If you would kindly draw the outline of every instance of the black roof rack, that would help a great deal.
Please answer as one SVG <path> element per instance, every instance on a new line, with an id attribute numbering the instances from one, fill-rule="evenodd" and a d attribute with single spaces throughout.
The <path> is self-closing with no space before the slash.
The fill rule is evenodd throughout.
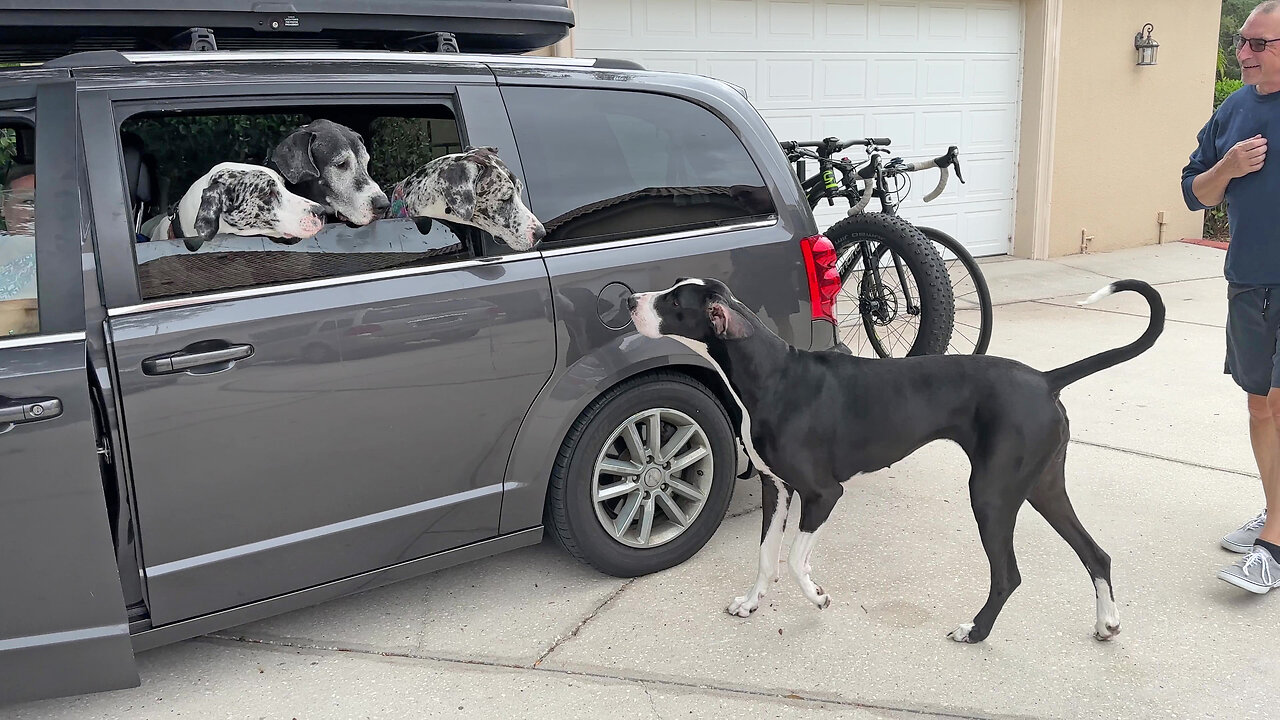
<path id="1" fill-rule="evenodd" d="M 0 0 L 0 61 L 45 62 L 74 53 L 98 51 L 193 50 L 387 50 L 502 54 L 521 53 L 547 47 L 566 37 L 575 20 L 567 0 L 290 0 L 276 2 L 257 0 L 46 0 L 39 2 Z"/>

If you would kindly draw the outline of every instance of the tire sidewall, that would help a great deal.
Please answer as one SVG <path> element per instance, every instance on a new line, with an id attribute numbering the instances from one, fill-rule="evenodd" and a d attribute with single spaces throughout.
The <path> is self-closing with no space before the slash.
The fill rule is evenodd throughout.
<path id="1" fill-rule="evenodd" d="M 701 389 L 690 384 L 664 379 L 637 383 L 611 398 L 593 413 L 571 451 L 562 500 L 569 531 L 580 551 L 591 565 L 611 575 L 629 577 L 657 572 L 682 563 L 701 549 L 716 531 L 727 509 L 736 479 L 736 447 L 728 421 L 718 402 Z M 600 524 L 591 495 L 594 467 L 605 441 L 627 419 L 638 413 L 658 407 L 675 409 L 691 417 L 706 435 L 711 447 L 714 465 L 712 483 L 706 503 L 693 522 L 680 536 L 658 547 L 647 549 L 626 546 L 614 539 Z"/>

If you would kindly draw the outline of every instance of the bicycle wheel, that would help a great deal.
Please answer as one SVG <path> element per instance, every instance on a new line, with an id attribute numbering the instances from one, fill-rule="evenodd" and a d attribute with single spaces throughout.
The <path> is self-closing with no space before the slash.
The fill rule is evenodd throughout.
<path id="1" fill-rule="evenodd" d="M 955 312 L 951 285 L 941 258 L 934 246 L 919 230 L 901 218 L 881 213 L 859 213 L 835 223 L 825 233 L 836 248 L 842 287 L 836 308 L 840 339 L 854 354 L 867 356 L 871 352 L 880 357 L 898 357 L 946 353 L 952 332 Z"/>
<path id="2" fill-rule="evenodd" d="M 984 354 L 989 346 L 992 332 L 993 310 L 990 292 L 980 267 L 969 251 L 955 238 L 936 228 L 916 226 L 926 237 L 940 247 L 939 252 L 946 267 L 952 288 L 955 305 L 955 324 L 948 349 L 952 354 Z"/>

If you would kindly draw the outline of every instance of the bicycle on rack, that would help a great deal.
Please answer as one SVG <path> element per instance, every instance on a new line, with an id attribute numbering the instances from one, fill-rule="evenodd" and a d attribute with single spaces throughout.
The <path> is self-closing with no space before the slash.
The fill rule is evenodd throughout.
<path id="1" fill-rule="evenodd" d="M 843 289 L 838 308 L 841 339 L 855 354 L 862 354 L 867 344 L 880 357 L 945 353 L 983 354 L 991 338 L 992 312 L 989 290 L 981 270 L 970 253 L 952 236 L 935 228 L 911 225 L 897 214 L 905 186 L 909 193 L 910 173 L 936 168 L 941 172 L 937 186 L 923 199 L 928 203 L 944 191 L 952 167 L 963 184 L 957 148 L 953 145 L 944 156 L 910 164 L 899 158 L 881 160 L 891 142 L 888 138 L 866 138 L 844 141 L 830 137 L 820 141 L 781 142 L 813 209 L 825 197 L 831 206 L 838 197 L 850 202 L 849 215 L 824 232 L 836 248 Z M 861 165 L 833 155 L 856 144 L 866 147 L 869 159 Z M 819 172 L 807 179 L 804 175 L 804 159 L 818 160 Z M 870 200 L 880 199 L 881 212 L 865 212 Z M 859 342 L 859 325 L 865 336 L 865 342 Z M 847 302 L 853 309 L 841 309 Z"/>

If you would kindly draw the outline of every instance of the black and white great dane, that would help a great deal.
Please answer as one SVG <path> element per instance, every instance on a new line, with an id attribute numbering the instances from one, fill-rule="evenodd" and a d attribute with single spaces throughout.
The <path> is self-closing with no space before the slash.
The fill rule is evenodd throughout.
<path id="1" fill-rule="evenodd" d="M 283 138 L 273 149 L 269 163 L 285 177 L 291 191 L 328 207 L 338 219 L 354 226 L 364 226 L 382 217 L 390 203 L 384 191 L 371 177 L 368 171 L 370 157 L 361 135 L 347 126 L 322 118 L 295 129 Z"/>
<path id="2" fill-rule="evenodd" d="M 811 352 L 791 347 L 771 331 L 717 279 L 682 279 L 665 291 L 634 294 L 627 300 L 637 332 L 648 338 L 670 337 L 693 349 L 715 366 L 741 410 L 740 439 L 763 484 L 763 523 L 757 580 L 751 590 L 728 605 L 728 613 L 748 618 L 778 575 L 785 522 L 799 502 L 799 531 L 791 549 L 789 567 L 805 596 L 821 610 L 831 599 L 810 577 L 810 559 L 820 531 L 844 491 L 843 480 L 885 468 L 933 440 L 950 439 L 962 448 L 971 462 L 970 500 L 990 566 L 989 598 L 973 619 L 948 634 L 958 642 L 977 643 L 987 638 L 1002 607 L 1020 582 L 1012 536 L 1019 507 L 1027 500 L 1079 555 L 1095 586 L 1097 604 L 1096 639 L 1109 640 L 1119 632 L 1120 622 L 1111 584 L 1110 557 L 1094 542 L 1075 514 L 1065 488 L 1065 455 L 1069 438 L 1068 419 L 1058 393 L 1069 384 L 1149 350 L 1163 330 L 1165 308 L 1157 291 L 1140 280 L 1122 280 L 1109 284 L 1081 304 L 1091 303 L 1115 292 L 1136 291 L 1149 301 L 1150 324 L 1138 340 L 1044 373 L 1011 359 L 984 355 L 939 355 L 892 359 L 861 358 L 834 351 Z"/>

